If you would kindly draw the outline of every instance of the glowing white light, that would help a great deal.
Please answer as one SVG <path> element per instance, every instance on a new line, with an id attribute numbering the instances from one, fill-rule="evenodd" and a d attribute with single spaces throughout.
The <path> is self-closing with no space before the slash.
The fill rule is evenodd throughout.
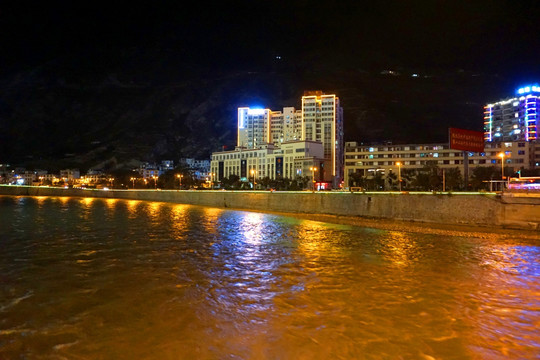
<path id="1" fill-rule="evenodd" d="M 247 114 L 253 116 L 258 116 L 263 115 L 267 112 L 266 111 L 265 109 L 248 109 Z"/>

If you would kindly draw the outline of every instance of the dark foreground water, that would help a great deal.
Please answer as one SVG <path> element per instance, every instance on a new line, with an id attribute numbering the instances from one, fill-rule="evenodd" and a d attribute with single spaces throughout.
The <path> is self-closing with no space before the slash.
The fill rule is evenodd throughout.
<path id="1" fill-rule="evenodd" d="M 401 359 L 532 359 L 540 357 L 540 243 L 533 238 L 481 238 L 389 231 L 322 223 L 272 215 L 161 203 L 83 198 L 0 197 L 0 359 Z"/>

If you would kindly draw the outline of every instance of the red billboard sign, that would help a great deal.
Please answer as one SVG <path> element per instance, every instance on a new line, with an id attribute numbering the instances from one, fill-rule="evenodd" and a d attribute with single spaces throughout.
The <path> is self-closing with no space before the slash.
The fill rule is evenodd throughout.
<path id="1" fill-rule="evenodd" d="M 484 152 L 484 132 L 469 130 L 453 128 L 449 128 L 449 143 L 451 149 L 467 151 L 472 152 Z"/>

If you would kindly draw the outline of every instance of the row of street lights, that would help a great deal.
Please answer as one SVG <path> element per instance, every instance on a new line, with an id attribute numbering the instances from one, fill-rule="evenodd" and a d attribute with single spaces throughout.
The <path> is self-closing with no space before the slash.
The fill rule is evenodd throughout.
<path id="1" fill-rule="evenodd" d="M 400 162 L 396 162 L 396 164 L 398 167 L 398 174 L 399 190 L 401 193 L 402 189 L 402 185 L 401 170 L 402 163 Z M 505 153 L 503 152 L 501 153 L 498 154 L 498 155 L 501 159 L 501 172 L 502 180 L 506 179 L 505 178 L 504 171 L 504 163 Z"/>

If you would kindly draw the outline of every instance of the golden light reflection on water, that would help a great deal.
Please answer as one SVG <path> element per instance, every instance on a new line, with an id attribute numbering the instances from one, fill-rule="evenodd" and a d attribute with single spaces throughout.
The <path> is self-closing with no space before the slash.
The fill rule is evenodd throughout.
<path id="1" fill-rule="evenodd" d="M 109 209 L 110 210 L 114 210 L 116 205 L 117 204 L 119 200 L 118 199 L 110 198 L 112 199 L 107 199 L 105 200 L 106 204 Z"/>
<path id="2" fill-rule="evenodd" d="M 489 244 L 481 248 L 482 255 L 480 263 L 481 289 L 465 298 L 463 306 L 468 306 L 470 310 L 467 314 L 470 326 L 474 330 L 470 338 L 471 348 L 484 354 L 485 358 L 530 358 L 525 356 L 516 357 L 515 354 L 524 353 L 524 344 L 528 344 L 529 352 L 534 350 L 533 344 L 540 345 L 540 338 L 538 331 L 540 324 L 540 281 L 531 283 L 531 279 L 540 279 L 539 248 L 531 246 L 496 246 Z M 508 326 L 513 331 L 502 331 Z M 536 353 L 536 359 L 540 353 L 540 347 Z M 531 305 L 535 307 L 534 311 L 529 310 Z M 476 306 L 471 306 L 471 302 Z"/>
<path id="3" fill-rule="evenodd" d="M 96 198 L 90 197 L 86 197 L 81 199 L 81 203 L 87 207 L 89 207 L 94 203 L 95 199 Z"/>
<path id="4" fill-rule="evenodd" d="M 140 207 L 141 201 L 139 200 L 127 200 L 127 204 L 128 216 L 130 219 L 134 219 L 135 218 L 139 215 L 138 212 Z"/>
<path id="5" fill-rule="evenodd" d="M 161 211 L 163 204 L 164 203 L 156 202 L 148 202 L 143 205 L 145 205 L 144 212 L 153 223 L 157 223 L 159 220 L 161 216 Z"/>
<path id="6" fill-rule="evenodd" d="M 186 212 L 190 205 L 178 204 L 172 206 L 170 213 L 170 222 L 171 228 L 174 232 L 175 237 L 181 237 L 187 229 L 188 221 L 186 217 Z"/>
<path id="7" fill-rule="evenodd" d="M 308 253 L 312 255 L 316 253 L 320 253 L 330 246 L 330 243 L 321 236 L 321 232 L 327 230 L 323 223 L 305 220 L 300 223 L 300 228 L 298 232 L 298 248 L 302 251 Z"/>
<path id="8" fill-rule="evenodd" d="M 68 203 L 68 201 L 72 198 L 68 197 L 58 197 L 58 198 L 61 202 L 64 205 Z"/>
<path id="9" fill-rule="evenodd" d="M 204 222 L 203 220 L 204 227 L 207 232 L 212 234 L 216 234 L 217 232 L 217 226 L 218 220 L 221 215 L 223 211 L 222 209 L 214 208 L 205 208 L 207 207 L 203 208 L 203 214 Z"/>
<path id="10" fill-rule="evenodd" d="M 171 214 L 171 220 L 174 221 L 179 221 L 184 218 L 186 211 L 189 207 L 189 205 L 179 204 L 174 204 L 176 205 L 172 205 Z"/>
<path id="11" fill-rule="evenodd" d="M 385 238 L 386 240 L 384 243 L 387 250 L 383 255 L 395 265 L 400 266 L 407 266 L 412 264 L 414 257 L 418 255 L 418 251 L 416 242 L 413 237 L 413 234 L 409 233 L 394 231 L 390 231 Z"/>
<path id="12" fill-rule="evenodd" d="M 48 197 L 44 196 L 36 196 L 34 197 L 38 206 L 42 206 L 44 203 L 47 198 L 48 200 Z"/>
<path id="13" fill-rule="evenodd" d="M 439 235 L 336 226 L 315 221 L 289 220 L 270 215 L 181 205 L 120 200 L 116 203 L 98 199 L 64 200 L 0 199 L 0 265 L 0 358 L 56 358 L 79 359 L 112 358 L 144 358 L 148 359 L 209 358 L 315 359 L 319 358 L 458 359 L 536 359 L 540 350 L 540 285 L 540 244 L 526 240 L 490 241 L 473 237 Z M 110 205 L 115 204 L 114 216 L 107 216 Z"/>

